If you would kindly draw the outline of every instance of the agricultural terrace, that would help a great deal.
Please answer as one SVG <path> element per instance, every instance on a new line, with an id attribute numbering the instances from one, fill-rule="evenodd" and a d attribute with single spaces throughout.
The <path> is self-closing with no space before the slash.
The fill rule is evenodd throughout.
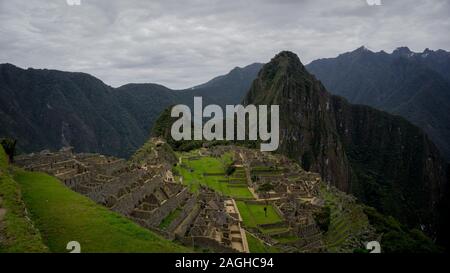
<path id="1" fill-rule="evenodd" d="M 178 154 L 179 158 L 179 163 L 174 169 L 174 175 L 190 188 L 194 192 L 198 192 L 199 186 L 203 185 L 221 194 L 235 199 L 245 228 L 267 235 L 275 235 L 289 232 L 289 228 L 284 223 L 283 219 L 272 204 L 260 200 L 256 200 L 248 188 L 248 184 L 244 167 L 240 166 L 234 166 L 230 169 L 233 164 L 233 153 L 227 152 L 218 157 L 203 155 L 197 150 Z M 276 252 L 278 251 L 276 247 L 266 245 L 265 243 L 253 235 L 247 235 L 250 251 L 255 253 Z M 282 174 L 282 169 L 259 167 L 252 170 L 252 174 L 260 176 L 271 176 L 275 177 Z M 296 240 L 299 238 L 280 237 L 280 240 Z M 265 225 L 274 225 L 266 228 Z"/>
<path id="2" fill-rule="evenodd" d="M 197 192 L 200 185 L 203 185 L 223 195 L 237 199 L 252 199 L 253 195 L 248 188 L 247 182 L 245 176 L 245 172 L 242 168 L 238 168 L 230 175 L 226 174 L 228 167 L 233 163 L 233 157 L 232 153 L 226 153 L 218 158 L 207 156 L 201 156 L 192 152 L 181 155 L 181 162 L 174 169 L 175 175 L 182 177 L 183 183 L 189 187 L 193 192 Z"/>

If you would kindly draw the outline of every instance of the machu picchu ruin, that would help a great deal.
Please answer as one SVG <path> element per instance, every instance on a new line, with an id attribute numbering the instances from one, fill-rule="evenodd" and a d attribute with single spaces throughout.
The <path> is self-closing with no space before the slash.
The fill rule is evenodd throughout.
<path id="1" fill-rule="evenodd" d="M 363 246 L 363 240 L 368 240 L 377 236 L 367 219 L 351 233 L 334 228 L 323 230 L 316 215 L 329 205 L 331 196 L 337 196 L 318 174 L 303 170 L 298 164 L 284 156 L 239 146 L 227 145 L 205 147 L 185 152 L 174 152 L 162 138 L 152 138 L 128 160 L 97 154 L 75 153 L 70 146 L 54 152 L 46 150 L 39 153 L 16 156 L 15 164 L 28 171 L 43 172 L 55 177 L 64 185 L 96 202 L 171 241 L 175 241 L 196 251 L 219 252 L 329 252 L 350 252 Z M 355 200 L 347 199 L 348 207 L 355 207 Z M 334 209 L 330 221 L 333 225 L 336 221 L 332 216 L 339 216 Z"/>

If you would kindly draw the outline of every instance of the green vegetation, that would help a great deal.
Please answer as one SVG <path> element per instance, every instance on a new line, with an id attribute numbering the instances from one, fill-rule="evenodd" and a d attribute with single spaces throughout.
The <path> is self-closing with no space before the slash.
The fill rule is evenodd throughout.
<path id="1" fill-rule="evenodd" d="M 279 226 L 281 227 L 265 228 L 260 228 L 260 231 L 265 234 L 272 235 L 277 235 L 288 232 L 289 230 L 290 229 L 286 226 Z"/>
<path id="2" fill-rule="evenodd" d="M 237 198 L 249 199 L 253 197 L 247 186 L 245 179 L 242 179 L 242 183 L 228 183 L 228 179 L 233 179 L 240 178 L 235 174 L 231 177 L 226 176 L 226 166 L 229 166 L 232 162 L 232 154 L 226 152 L 221 158 L 217 158 L 206 156 L 201 157 L 197 154 L 196 156 L 190 156 L 183 155 L 182 164 L 175 167 L 174 172 L 183 177 L 183 183 L 187 185 L 193 192 L 197 192 L 200 184 L 206 186 L 224 195 Z M 193 157 L 193 160 L 188 158 Z"/>
<path id="3" fill-rule="evenodd" d="M 264 242 L 250 234 L 249 232 L 246 232 L 246 236 L 250 252 L 251 253 L 276 253 L 280 251 L 276 248 L 277 247 L 266 245 Z"/>
<path id="4" fill-rule="evenodd" d="M 156 120 L 153 126 L 151 135 L 154 137 L 160 137 L 166 139 L 168 143 L 174 151 L 183 152 L 187 152 L 204 147 L 211 147 L 221 145 L 230 145 L 230 144 L 242 146 L 249 148 L 256 148 L 258 144 L 258 141 L 246 140 L 243 141 L 239 140 L 232 141 L 224 140 L 215 140 L 211 141 L 201 140 L 193 140 L 185 140 L 175 141 L 171 136 L 171 129 L 172 125 L 178 118 L 171 117 L 171 112 L 172 106 L 165 108 Z M 191 129 L 193 135 L 193 126 Z M 224 130 L 224 134 L 226 134 L 226 130 Z M 235 133 L 236 136 L 236 130 Z"/>
<path id="5" fill-rule="evenodd" d="M 176 219 L 181 212 L 182 211 L 179 207 L 171 212 L 170 213 L 166 218 L 165 217 L 161 223 L 160 222 L 159 228 L 164 230 L 165 229 L 171 224 L 174 219 Z"/>
<path id="6" fill-rule="evenodd" d="M 226 169 L 226 174 L 227 176 L 231 176 L 236 170 L 236 168 L 233 164 L 229 164 Z"/>
<path id="7" fill-rule="evenodd" d="M 284 237 L 275 238 L 278 242 L 288 244 L 286 243 L 291 243 L 296 242 L 300 240 L 300 238 L 296 236 L 282 236 Z"/>
<path id="8" fill-rule="evenodd" d="M 185 184 L 189 186 L 192 191 L 198 191 L 199 185 L 203 185 L 224 195 L 238 199 L 237 204 L 240 213 L 245 227 L 258 229 L 261 232 L 269 235 L 283 233 L 289 231 L 288 227 L 282 225 L 283 220 L 272 205 L 248 203 L 243 200 L 254 200 L 254 197 L 248 188 L 247 184 L 245 170 L 241 167 L 231 167 L 233 162 L 233 157 L 231 153 L 226 153 L 219 158 L 207 156 L 200 156 L 198 152 L 193 151 L 178 154 L 182 157 L 182 163 L 174 168 L 174 173 L 182 177 Z M 249 243 L 254 245 L 249 247 L 254 249 L 252 252 L 268 252 L 267 247 L 260 240 L 249 235 L 250 239 Z M 261 167 L 254 169 L 255 173 L 265 176 L 277 175 L 281 169 Z M 280 227 L 263 228 L 258 225 L 270 224 L 274 224 L 280 222 Z M 274 187 L 269 184 L 264 187 L 268 190 Z M 274 252 L 273 248 L 270 252 Z"/>
<path id="9" fill-rule="evenodd" d="M 66 246 L 69 241 L 78 241 L 81 245 L 81 252 L 185 252 L 190 250 L 165 239 L 141 227 L 129 220 L 95 203 L 86 197 L 72 191 L 66 187 L 57 179 L 42 173 L 34 173 L 22 171 L 17 171 L 15 177 L 21 186 L 24 200 L 31 214 L 33 220 L 41 232 L 44 240 L 52 252 L 67 252 Z"/>
<path id="10" fill-rule="evenodd" d="M 265 177 L 271 177 L 278 176 L 283 173 L 283 168 L 274 167 L 270 167 L 256 166 L 258 167 L 253 167 L 251 170 L 251 174 L 252 176 Z"/>
<path id="11" fill-rule="evenodd" d="M 7 156 L 1 145 L 0 148 L 0 253 L 14 253 L 47 252 L 48 248 L 44 244 L 38 230 L 34 227 L 32 222 L 27 217 L 25 206 L 22 199 L 20 187 L 13 178 L 9 175 Z"/>
<path id="12" fill-rule="evenodd" d="M 440 228 L 439 218 L 446 219 L 449 211 L 437 209 L 437 205 L 441 200 L 448 200 L 440 195 L 434 194 L 435 190 L 445 193 L 447 163 L 441 157 L 438 151 L 421 130 L 403 118 L 363 105 L 352 105 L 339 96 L 329 96 L 329 101 L 320 100 L 320 92 L 326 92 L 323 86 L 314 76 L 307 72 L 297 56 L 290 52 L 282 52 L 265 65 L 258 75 L 257 85 L 253 85 L 244 99 L 246 103 L 260 105 L 276 104 L 288 110 L 280 112 L 280 127 L 294 134 L 302 135 L 301 139 L 296 139 L 286 136 L 277 151 L 295 160 L 301 159 L 302 167 L 306 170 L 314 167 L 333 184 L 348 190 L 362 202 L 377 209 L 381 212 L 393 216 L 410 228 L 426 225 L 429 234 L 437 235 L 437 231 L 444 239 L 447 232 Z M 311 102 L 310 106 L 299 109 L 292 108 L 292 100 Z M 332 160 L 336 166 L 325 172 L 323 161 Z M 329 108 L 329 105 L 335 105 L 334 111 L 318 114 L 319 109 Z M 283 83 L 286 78 L 290 78 L 290 88 Z M 413 111 L 403 105 L 410 118 Z M 300 120 L 295 118 L 298 113 L 306 118 Z M 340 81 L 347 90 L 347 81 Z M 391 103 L 398 113 L 398 104 Z M 288 92 L 293 93 L 293 97 L 285 97 Z M 433 159 L 432 166 L 424 163 Z M 333 125 L 328 120 L 337 121 Z"/>
<path id="13" fill-rule="evenodd" d="M 325 201 L 327 209 L 315 215 L 316 219 L 321 217 L 321 221 L 318 222 L 320 228 L 324 229 L 326 225 L 329 228 L 325 234 L 325 240 L 329 251 L 334 252 L 339 252 L 343 250 L 348 251 L 345 244 L 351 236 L 359 234 L 368 228 L 369 224 L 368 218 L 364 213 L 362 206 L 351 200 L 349 196 L 342 192 L 328 190 L 322 185 L 320 189 L 321 194 Z"/>
<path id="14" fill-rule="evenodd" d="M 135 163 L 142 164 L 146 163 L 147 164 L 157 164 L 162 161 L 166 161 L 172 164 L 176 164 L 178 160 L 177 156 L 168 144 L 156 138 L 153 138 L 149 140 L 132 156 L 131 161 Z"/>
<path id="15" fill-rule="evenodd" d="M 442 252 L 443 250 L 436 246 L 431 239 L 430 239 L 419 230 L 415 229 L 410 230 L 391 216 L 385 216 L 376 211 L 376 209 L 369 207 L 365 207 L 364 211 L 369 218 L 371 225 L 373 225 L 378 233 L 382 234 L 382 251 L 390 253 L 425 253 Z"/>
<path id="16" fill-rule="evenodd" d="M 270 183 L 265 183 L 259 187 L 258 190 L 260 192 L 269 192 L 273 190 L 274 190 L 274 186 Z"/>
<path id="17" fill-rule="evenodd" d="M 175 141 L 171 136 L 171 127 L 173 123 L 178 119 L 171 117 L 171 110 L 173 106 L 168 106 L 170 107 L 165 108 L 156 120 L 152 129 L 151 135 L 154 137 L 160 137 L 165 139 L 170 146 L 174 151 L 188 151 L 202 147 L 202 141 L 194 141 L 196 140 L 188 141 L 190 140 Z"/>
<path id="18" fill-rule="evenodd" d="M 321 230 L 323 232 L 327 232 L 331 222 L 331 210 L 329 206 L 324 206 L 324 207 L 320 209 L 321 210 L 315 213 L 314 214 L 314 218 L 317 224 Z"/>
<path id="19" fill-rule="evenodd" d="M 12 139 L 8 138 L 2 138 L 4 139 L 0 139 L 0 143 L 4 150 L 4 151 L 8 157 L 9 162 L 13 162 L 15 153 L 16 153 L 16 148 L 17 140 Z"/>
<path id="20" fill-rule="evenodd" d="M 323 185 L 320 191 L 330 209 L 330 220 L 329 229 L 325 236 L 328 247 L 330 251 L 338 251 L 344 246 L 346 239 L 355 234 L 357 234 L 364 230 L 370 225 L 375 229 L 375 234 L 379 234 L 381 237 L 382 252 L 389 253 L 420 253 L 441 252 L 442 250 L 434 244 L 434 242 L 419 230 L 415 229 L 410 229 L 391 216 L 386 216 L 380 213 L 374 208 L 349 200 L 346 194 L 335 191 L 327 191 Z M 355 252 L 366 252 L 366 250 L 354 249 Z"/>
<path id="21" fill-rule="evenodd" d="M 281 222 L 282 220 L 281 218 L 275 210 L 272 205 L 256 204 L 250 204 L 243 201 L 237 201 L 237 205 L 245 226 L 252 228 L 257 228 L 257 225 L 266 224 L 271 224 Z M 265 214 L 264 207 L 267 207 L 267 217 Z"/>

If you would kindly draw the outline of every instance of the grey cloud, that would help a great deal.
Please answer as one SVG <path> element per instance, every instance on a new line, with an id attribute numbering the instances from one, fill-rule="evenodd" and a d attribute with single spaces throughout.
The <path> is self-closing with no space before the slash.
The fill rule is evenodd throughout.
<path id="1" fill-rule="evenodd" d="M 377 51 L 382 50 L 390 51 L 399 46 L 406 45 L 415 50 L 420 51 L 427 47 L 449 49 L 450 5 L 447 0 L 384 0 L 382 6 L 368 6 L 365 0 L 337 0 L 333 1 L 319 0 L 246 1 L 194 0 L 186 1 L 164 0 L 159 1 L 117 0 L 82 0 L 82 6 L 68 6 L 65 0 L 0 0 L 0 63 L 8 62 L 24 67 L 50 68 L 91 73 L 114 87 L 131 82 L 156 82 L 172 88 L 183 88 L 196 85 L 228 71 L 236 66 L 243 66 L 255 62 L 266 62 L 280 50 L 291 50 L 299 54 L 302 61 L 306 63 L 318 58 L 335 56 L 363 45 Z"/>

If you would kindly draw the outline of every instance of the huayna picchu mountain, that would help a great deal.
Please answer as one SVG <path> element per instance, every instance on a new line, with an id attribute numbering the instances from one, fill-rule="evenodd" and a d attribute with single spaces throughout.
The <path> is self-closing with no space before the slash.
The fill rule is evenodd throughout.
<path id="1" fill-rule="evenodd" d="M 355 195 L 363 202 L 378 209 L 385 214 L 394 216 L 410 226 L 420 228 L 435 238 L 440 215 L 437 211 L 438 204 L 442 201 L 446 179 L 446 166 L 436 147 L 421 130 L 404 119 L 366 106 L 350 104 L 343 98 L 329 94 L 321 82 L 308 72 L 294 53 L 282 51 L 263 67 L 244 100 L 244 104 L 268 105 L 273 104 L 280 104 L 280 144 L 279 152 L 299 161 L 304 169 L 319 172 L 325 181 Z"/>

